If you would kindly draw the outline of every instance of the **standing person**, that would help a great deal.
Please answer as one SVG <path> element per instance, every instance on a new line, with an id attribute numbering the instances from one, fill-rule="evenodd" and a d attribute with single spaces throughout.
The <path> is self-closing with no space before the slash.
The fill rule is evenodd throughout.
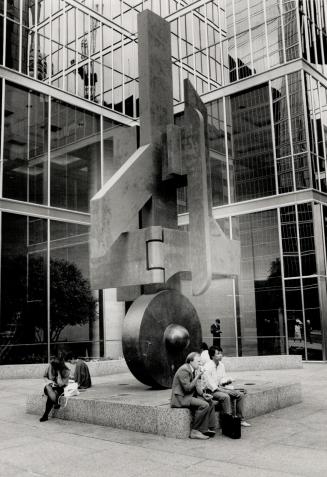
<path id="1" fill-rule="evenodd" d="M 74 355 L 70 354 L 67 358 L 67 362 L 68 361 L 75 366 L 74 373 L 72 377 L 73 380 L 78 383 L 78 388 L 81 389 L 86 389 L 91 387 L 92 383 L 90 374 L 89 369 L 87 365 L 82 359 L 78 358 Z"/>
<path id="2" fill-rule="evenodd" d="M 312 338 L 311 336 L 312 328 L 310 319 L 306 319 L 305 323 L 306 325 L 306 340 L 309 341 L 310 344 L 312 344 Z"/>
<path id="3" fill-rule="evenodd" d="M 301 343 L 302 341 L 302 331 L 301 333 L 302 322 L 298 319 L 296 319 L 294 327 L 294 341 L 299 340 Z"/>
<path id="4" fill-rule="evenodd" d="M 210 328 L 211 333 L 213 336 L 213 346 L 220 348 L 221 344 L 221 337 L 222 331 L 221 333 L 220 319 L 217 318 Z"/>
<path id="5" fill-rule="evenodd" d="M 177 371 L 174 377 L 172 386 L 171 405 L 172 408 L 190 408 L 194 413 L 194 417 L 191 432 L 189 437 L 193 439 L 207 439 L 215 435 L 216 423 L 215 409 L 210 395 L 202 392 L 197 385 L 198 381 L 201 377 L 202 373 L 199 368 L 200 366 L 200 355 L 196 352 L 192 352 L 187 356 L 186 361 Z"/>
<path id="6" fill-rule="evenodd" d="M 59 398 L 64 391 L 64 387 L 68 385 L 70 371 L 62 358 L 54 358 L 50 363 L 44 375 L 45 380 L 48 384 L 44 387 L 44 393 L 47 397 L 46 405 L 44 415 L 40 418 L 40 422 L 47 421 L 50 412 L 52 408 L 58 409 L 60 406 L 59 402 Z"/>
<path id="7" fill-rule="evenodd" d="M 210 361 L 205 364 L 203 368 L 204 374 L 203 379 L 205 388 L 206 388 L 212 393 L 213 399 L 217 401 L 221 406 L 223 414 L 232 414 L 232 403 L 235 404 L 236 415 L 241 419 L 241 425 L 245 427 L 250 427 L 250 424 L 245 421 L 243 413 L 245 393 L 231 388 L 232 378 L 227 377 L 224 364 L 221 361 L 223 357 L 222 348 L 218 349 L 214 347 L 210 347 L 209 350 Z M 231 386 L 228 388 L 224 387 L 226 386 Z"/>

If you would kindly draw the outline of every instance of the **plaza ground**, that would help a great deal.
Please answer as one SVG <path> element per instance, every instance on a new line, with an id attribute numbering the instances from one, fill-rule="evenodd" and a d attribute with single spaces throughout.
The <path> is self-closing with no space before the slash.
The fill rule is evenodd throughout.
<path id="1" fill-rule="evenodd" d="M 288 376 L 302 383 L 303 402 L 251 420 L 252 428 L 243 429 L 242 439 L 235 441 L 219 435 L 208 441 L 199 441 L 187 439 L 175 439 L 93 425 L 55 419 L 40 424 L 37 416 L 25 414 L 26 394 L 42 388 L 43 379 L 0 380 L 0 477 L 7 477 L 75 476 L 138 477 L 156 477 L 214 475 L 222 477 L 232 477 L 323 476 L 327 474 L 327 365 L 322 363 L 305 363 L 303 369 L 273 371 L 247 372 L 246 376 L 261 379 L 284 379 Z M 94 378 L 94 384 L 106 382 L 107 376 Z"/>

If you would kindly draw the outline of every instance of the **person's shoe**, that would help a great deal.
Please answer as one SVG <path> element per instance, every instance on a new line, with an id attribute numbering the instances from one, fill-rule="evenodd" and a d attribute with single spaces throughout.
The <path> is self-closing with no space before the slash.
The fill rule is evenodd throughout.
<path id="1" fill-rule="evenodd" d="M 203 434 L 210 437 L 214 437 L 216 433 L 214 430 L 210 430 L 210 429 Z"/>
<path id="2" fill-rule="evenodd" d="M 44 422 L 48 420 L 48 416 L 44 415 L 39 419 L 40 422 Z"/>
<path id="3" fill-rule="evenodd" d="M 192 429 L 189 437 L 192 439 L 203 439 L 201 440 L 209 439 L 209 436 L 205 435 L 201 432 L 197 430 L 193 429 Z"/>
<path id="4" fill-rule="evenodd" d="M 241 426 L 246 427 L 251 427 L 251 424 L 247 422 L 244 420 L 241 421 Z"/>

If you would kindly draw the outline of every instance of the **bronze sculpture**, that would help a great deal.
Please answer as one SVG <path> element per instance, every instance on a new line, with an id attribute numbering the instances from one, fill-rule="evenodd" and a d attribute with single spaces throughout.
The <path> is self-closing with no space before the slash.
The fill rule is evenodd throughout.
<path id="1" fill-rule="evenodd" d="M 202 340 L 200 322 L 192 303 L 179 292 L 179 273 L 192 272 L 192 291 L 195 296 L 204 293 L 210 285 L 213 274 L 221 276 L 237 276 L 239 272 L 239 243 L 226 237 L 212 216 L 209 152 L 206 107 L 188 80 L 184 81 L 185 100 L 184 127 L 180 128 L 174 125 L 170 43 L 170 28 L 167 22 L 147 9 L 138 16 L 139 46 L 140 123 L 140 147 L 123 165 L 91 200 L 91 281 L 93 288 L 118 288 L 120 299 L 134 302 L 126 316 L 123 334 L 123 349 L 127 364 L 135 377 L 145 384 L 155 387 L 170 387 L 175 370 L 183 363 L 189 351 L 199 348 Z M 189 232 L 182 231 L 177 229 L 177 188 L 186 183 L 189 209 Z M 129 230 L 131 221 L 139 214 L 140 229 Z"/>

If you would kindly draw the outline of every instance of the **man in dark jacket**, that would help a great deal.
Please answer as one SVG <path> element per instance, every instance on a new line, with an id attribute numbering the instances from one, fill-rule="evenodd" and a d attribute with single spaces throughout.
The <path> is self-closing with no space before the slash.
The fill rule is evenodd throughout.
<path id="1" fill-rule="evenodd" d="M 206 439 L 215 435 L 216 423 L 215 409 L 209 394 L 203 393 L 198 381 L 202 374 L 200 370 L 200 354 L 196 352 L 192 352 L 187 356 L 185 364 L 178 369 L 174 377 L 172 386 L 171 407 L 184 408 L 190 408 L 194 413 L 193 423 L 190 435 L 191 439 Z"/>
<path id="2" fill-rule="evenodd" d="M 213 336 L 213 346 L 220 348 L 221 344 L 221 334 L 222 334 L 221 330 L 220 319 L 217 318 L 210 328 L 210 331 Z"/>

